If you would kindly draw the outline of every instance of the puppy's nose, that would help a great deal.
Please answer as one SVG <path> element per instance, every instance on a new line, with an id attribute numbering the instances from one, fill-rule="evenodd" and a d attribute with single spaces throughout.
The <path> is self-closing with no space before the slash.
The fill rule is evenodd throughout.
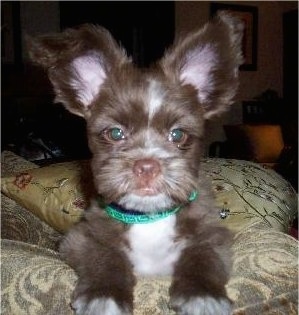
<path id="1" fill-rule="evenodd" d="M 158 175 L 161 171 L 160 165 L 158 161 L 148 158 L 150 159 L 142 159 L 135 162 L 133 167 L 133 171 L 135 175 L 140 176 L 154 178 Z"/>

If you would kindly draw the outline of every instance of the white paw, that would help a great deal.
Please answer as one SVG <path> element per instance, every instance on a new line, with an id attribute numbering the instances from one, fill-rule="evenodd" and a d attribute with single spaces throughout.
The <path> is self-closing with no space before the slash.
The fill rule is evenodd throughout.
<path id="1" fill-rule="evenodd" d="M 196 297 L 188 299 L 180 298 L 172 300 L 172 305 L 179 315 L 230 315 L 232 312 L 232 306 L 229 300 L 223 298 L 217 299 L 210 296 L 204 297 Z"/>
<path id="2" fill-rule="evenodd" d="M 75 310 L 75 314 L 78 315 L 128 315 L 131 313 L 126 309 L 124 309 L 119 306 L 112 298 L 96 298 L 89 301 L 87 301 L 85 297 L 79 297 L 79 298 L 75 300 L 72 304 L 72 308 Z"/>

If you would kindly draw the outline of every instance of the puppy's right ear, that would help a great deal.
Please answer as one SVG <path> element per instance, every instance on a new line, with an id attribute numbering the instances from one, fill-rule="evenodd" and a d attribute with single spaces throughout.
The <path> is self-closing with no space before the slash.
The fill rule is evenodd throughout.
<path id="1" fill-rule="evenodd" d="M 29 50 L 30 60 L 46 69 L 55 91 L 56 96 L 55 101 L 63 103 L 69 111 L 79 116 L 88 117 L 93 101 L 99 93 L 108 75 L 113 69 L 131 61 L 127 56 L 125 52 L 115 41 L 107 30 L 101 27 L 87 24 L 75 29 L 68 29 L 61 33 L 57 34 L 39 36 L 35 38 L 27 37 L 27 43 Z"/>

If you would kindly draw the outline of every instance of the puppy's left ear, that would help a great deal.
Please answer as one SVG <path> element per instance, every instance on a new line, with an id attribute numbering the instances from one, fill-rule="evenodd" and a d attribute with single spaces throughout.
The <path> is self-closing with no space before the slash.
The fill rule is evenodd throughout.
<path id="1" fill-rule="evenodd" d="M 124 65 L 131 62 L 127 56 L 123 48 L 119 46 L 107 30 L 99 26 L 85 24 L 73 29 L 67 29 L 61 33 L 44 35 L 34 38 L 27 37 L 27 44 L 31 60 L 36 64 L 46 69 L 55 91 L 57 102 L 61 102 L 69 111 L 79 116 L 88 117 L 94 101 L 103 88 L 103 86 L 108 77 L 115 69 L 120 68 Z"/>
<path id="2" fill-rule="evenodd" d="M 232 103 L 238 87 L 238 69 L 243 61 L 241 50 L 241 45 L 243 29 L 243 24 L 236 18 L 226 13 L 221 12 L 210 22 L 197 32 L 192 34 L 181 40 L 168 51 L 160 62 L 163 71 L 169 80 L 173 80 L 182 85 L 190 85 L 196 89 L 198 100 L 204 111 L 204 118 L 208 119 L 226 110 L 228 106 Z"/>

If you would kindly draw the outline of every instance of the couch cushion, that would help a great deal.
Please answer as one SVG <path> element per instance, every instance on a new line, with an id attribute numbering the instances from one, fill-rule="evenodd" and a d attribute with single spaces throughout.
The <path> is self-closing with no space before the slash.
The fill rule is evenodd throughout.
<path id="1" fill-rule="evenodd" d="M 38 168 L 39 166 L 29 161 L 28 161 L 21 157 L 10 151 L 3 151 L 1 154 L 1 177 L 3 177 L 20 172 L 24 171 L 29 169 Z"/>
<path id="2" fill-rule="evenodd" d="M 227 287 L 227 293 L 234 302 L 234 314 L 286 314 L 293 315 L 297 314 L 298 293 L 298 264 L 297 260 L 298 250 L 298 244 L 296 240 L 284 234 L 271 229 L 267 230 L 256 227 L 247 229 L 236 235 L 233 247 L 234 255 L 234 261 L 232 275 Z M 2 245 L 2 310 L 3 314 L 29 314 L 33 315 L 56 314 L 74 314 L 69 306 L 71 294 L 74 288 L 77 278 L 74 271 L 59 259 L 59 255 L 55 251 L 46 250 L 40 247 L 19 242 L 3 240 Z M 138 279 L 134 294 L 134 315 L 175 315 L 168 307 L 170 279 L 165 277 L 143 277 Z"/>
<path id="3" fill-rule="evenodd" d="M 261 222 L 270 228 L 271 227 L 279 231 L 288 232 L 293 221 L 297 214 L 297 194 L 290 184 L 272 169 L 265 168 L 259 164 L 253 162 L 237 160 L 223 159 L 207 159 L 202 165 L 207 177 L 211 179 L 213 189 L 215 193 L 217 207 L 223 210 L 224 217 L 223 222 L 227 227 L 236 232 L 240 231 L 248 226 L 254 225 Z"/>
<path id="4" fill-rule="evenodd" d="M 25 242 L 28 243 L 38 245 L 45 248 L 53 249 L 57 249 L 60 240 L 62 235 L 55 230 L 49 225 L 35 216 L 32 212 L 22 207 L 20 204 L 13 200 L 2 194 L 1 197 L 1 238 Z"/>

